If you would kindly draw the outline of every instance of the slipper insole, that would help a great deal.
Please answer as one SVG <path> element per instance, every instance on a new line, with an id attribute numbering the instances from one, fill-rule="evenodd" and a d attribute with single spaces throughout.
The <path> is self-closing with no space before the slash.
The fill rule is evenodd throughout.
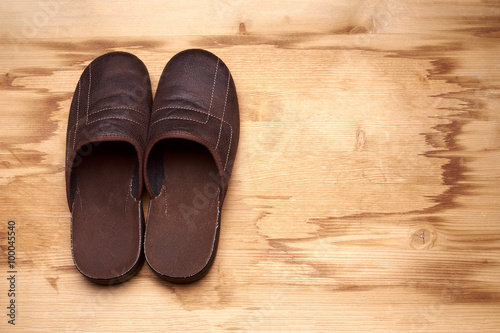
<path id="1" fill-rule="evenodd" d="M 138 160 L 134 147 L 124 142 L 101 142 L 91 146 L 89 152 L 74 169 L 76 185 L 73 213 L 72 242 L 74 259 L 77 266 L 87 276 L 99 278 L 108 278 L 120 276 L 130 270 L 136 263 L 140 253 L 141 238 L 140 217 L 137 202 L 132 195 L 134 191 L 137 195 L 138 173 Z"/>
<path id="2" fill-rule="evenodd" d="M 159 273 L 168 277 L 179 278 L 190 277 L 200 272 L 209 262 L 215 249 L 219 214 L 219 201 L 220 189 L 218 171 L 212 156 L 206 148 L 195 142 L 179 139 L 167 139 L 155 144 L 148 160 L 148 175 L 156 197 L 151 201 L 145 239 L 145 253 L 150 266 Z"/>

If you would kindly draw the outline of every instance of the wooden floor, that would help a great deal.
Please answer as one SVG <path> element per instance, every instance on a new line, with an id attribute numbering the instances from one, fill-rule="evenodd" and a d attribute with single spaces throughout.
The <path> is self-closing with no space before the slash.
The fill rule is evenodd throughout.
<path id="1" fill-rule="evenodd" d="M 260 0 L 111 1 L 21 0 L 0 3 L 0 310 L 0 331 L 38 332 L 81 331 L 181 331 L 456 332 L 500 332 L 500 0 L 433 1 L 361 0 L 268 1 Z M 235 167 L 223 212 L 220 246 L 214 266 L 205 279 L 191 285 L 176 285 L 158 280 L 146 264 L 136 278 L 116 287 L 101 287 L 86 281 L 74 268 L 70 246 L 70 214 L 66 203 L 64 171 L 66 127 L 72 93 L 85 66 L 95 57 L 115 49 L 135 53 L 148 67 L 155 90 L 164 65 L 175 53 L 188 48 L 206 48 L 223 59 L 233 73 L 240 101 L 241 137 Z M 9 297 L 8 221 L 16 222 L 15 298 Z M 8 323 L 9 299 L 16 299 L 15 327 Z"/>

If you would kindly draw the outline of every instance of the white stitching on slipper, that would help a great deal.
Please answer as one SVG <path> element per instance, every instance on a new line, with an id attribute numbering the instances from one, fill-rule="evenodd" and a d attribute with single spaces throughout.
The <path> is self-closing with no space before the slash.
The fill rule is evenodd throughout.
<path id="1" fill-rule="evenodd" d="M 92 63 L 90 63 L 89 66 L 89 82 L 87 98 L 87 105 L 86 120 L 86 124 L 88 124 L 89 111 L 90 95 L 91 86 L 92 74 L 91 76 L 92 68 Z"/>
<path id="2" fill-rule="evenodd" d="M 219 130 L 218 139 L 216 144 L 215 149 L 217 149 L 219 144 L 222 130 L 223 123 L 224 121 L 224 117 L 226 109 L 228 96 L 231 78 L 230 74 L 228 77 L 228 83 L 227 83 L 225 99 L 223 111 L 221 119 L 221 122 Z"/>

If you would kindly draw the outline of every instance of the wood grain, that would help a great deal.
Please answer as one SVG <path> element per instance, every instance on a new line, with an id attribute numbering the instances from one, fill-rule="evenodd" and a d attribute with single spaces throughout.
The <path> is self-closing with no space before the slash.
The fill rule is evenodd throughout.
<path id="1" fill-rule="evenodd" d="M 63 331 L 251 331 L 426 332 L 431 331 L 496 332 L 500 330 L 500 5 L 499 1 L 397 1 L 393 0 L 313 1 L 213 0 L 164 3 L 156 1 L 22 1 L 4 1 L 0 5 L 0 125 L 1 247 L 0 282 L 0 331 L 58 332 Z M 174 285 L 158 280 L 146 265 L 132 281 L 115 287 L 100 287 L 87 282 L 73 266 L 70 247 L 70 217 L 65 198 L 64 167 L 65 137 L 70 101 L 79 76 L 89 61 L 106 52 L 119 49 L 137 54 L 149 68 L 154 90 L 165 63 L 176 53 L 187 48 L 206 48 L 221 57 L 232 71 L 239 94 L 242 124 L 240 144 L 231 184 L 222 215 L 222 233 L 216 263 L 206 278 L 192 285 Z M 7 324 L 7 221 L 16 221 L 17 240 L 16 327 Z"/>

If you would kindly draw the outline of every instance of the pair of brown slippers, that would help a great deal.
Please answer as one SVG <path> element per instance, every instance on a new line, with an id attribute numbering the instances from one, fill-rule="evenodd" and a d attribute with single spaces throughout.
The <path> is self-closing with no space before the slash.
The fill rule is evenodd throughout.
<path id="1" fill-rule="evenodd" d="M 73 259 L 78 270 L 92 281 L 105 284 L 123 282 L 134 276 L 142 266 L 144 257 L 153 271 L 166 280 L 179 283 L 192 282 L 204 276 L 211 267 L 216 253 L 220 229 L 221 208 L 226 194 L 239 139 L 239 110 L 235 86 L 228 68 L 218 57 L 207 51 L 193 49 L 178 53 L 167 64 L 161 76 L 153 102 L 149 73 L 142 61 L 130 53 L 114 52 L 98 57 L 87 66 L 78 82 L 71 105 L 67 130 L 66 179 L 67 198 L 72 217 L 71 239 Z M 142 206 L 142 192 L 144 184 L 150 197 L 149 211 L 145 223 Z"/>

